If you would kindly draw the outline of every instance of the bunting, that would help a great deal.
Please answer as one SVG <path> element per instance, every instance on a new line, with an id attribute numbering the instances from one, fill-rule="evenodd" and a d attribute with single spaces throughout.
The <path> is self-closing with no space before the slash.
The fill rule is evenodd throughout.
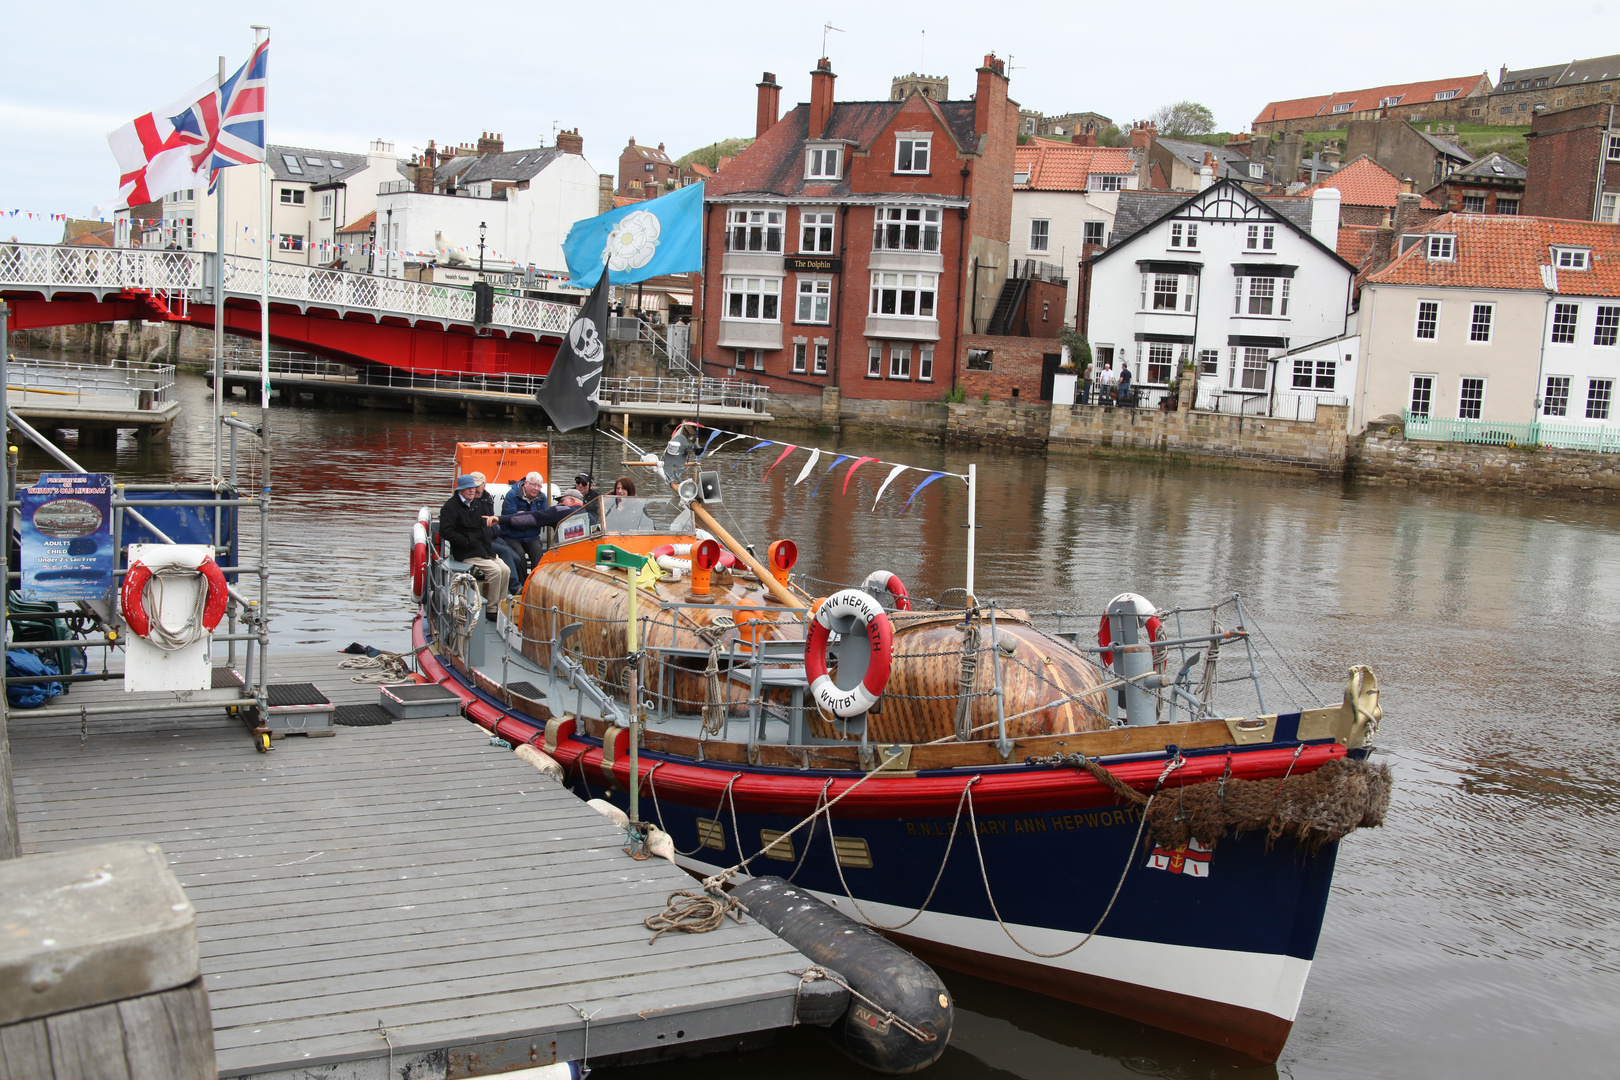
<path id="1" fill-rule="evenodd" d="M 832 455 L 832 461 L 818 476 L 809 497 L 815 499 L 822 485 L 840 466 L 847 464 L 839 496 L 847 496 L 850 482 L 857 470 L 871 463 L 887 466 L 888 470 L 878 488 L 873 504 L 874 511 L 887 492 L 908 472 L 923 475 L 921 479 L 910 491 L 901 508 L 901 513 L 905 513 L 923 489 L 946 477 L 968 482 L 965 475 L 884 460 L 874 456 L 837 453 L 818 447 L 786 443 L 713 427 L 701 441 L 700 459 L 713 459 L 735 442 L 752 439 L 752 444 L 739 451 L 733 469 L 741 465 L 749 454 L 767 447 L 778 447 L 779 451 L 761 475 L 761 483 L 796 451 L 808 451 L 808 456 L 795 475 L 793 486 L 801 485 L 815 470 L 824 456 Z"/>

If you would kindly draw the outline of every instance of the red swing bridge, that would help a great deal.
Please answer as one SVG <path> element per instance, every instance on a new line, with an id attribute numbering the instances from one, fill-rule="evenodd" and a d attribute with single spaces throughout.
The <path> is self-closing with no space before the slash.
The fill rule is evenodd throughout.
<path id="1" fill-rule="evenodd" d="M 543 376 L 548 372 L 561 339 L 578 310 L 569 304 L 496 294 L 488 322 L 475 322 L 474 289 L 271 261 L 268 268 L 269 334 L 278 346 L 320 354 L 355 366 L 382 365 L 405 372 L 502 376 Z M 215 298 L 216 253 L 9 243 L 0 245 L 0 298 L 11 308 L 10 328 L 20 330 L 124 320 L 180 322 L 211 329 L 221 308 L 226 333 L 258 338 L 261 330 L 261 292 L 265 283 L 265 264 L 251 257 L 225 256 L 223 297 Z"/>

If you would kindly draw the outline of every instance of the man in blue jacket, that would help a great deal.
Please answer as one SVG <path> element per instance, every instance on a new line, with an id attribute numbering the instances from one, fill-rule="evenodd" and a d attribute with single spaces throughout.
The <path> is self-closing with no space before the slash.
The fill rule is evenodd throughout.
<path id="1" fill-rule="evenodd" d="M 515 523 L 503 521 L 501 528 L 501 537 L 509 548 L 517 554 L 523 562 L 516 580 L 521 584 L 538 563 L 545 550 L 541 527 L 537 523 L 522 528 Z M 528 514 L 547 509 L 548 505 L 543 477 L 536 471 L 530 471 L 521 482 L 510 487 L 504 497 L 498 516 L 504 519 L 519 514 Z"/>

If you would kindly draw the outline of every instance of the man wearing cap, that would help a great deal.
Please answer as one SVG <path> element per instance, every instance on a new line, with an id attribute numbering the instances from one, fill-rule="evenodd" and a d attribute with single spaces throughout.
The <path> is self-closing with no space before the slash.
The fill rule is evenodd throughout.
<path id="1" fill-rule="evenodd" d="M 601 501 L 601 495 L 592 485 L 592 479 L 589 473 L 582 473 L 575 476 L 575 487 L 593 523 L 600 525 Z"/>
<path id="2" fill-rule="evenodd" d="M 510 577 L 509 567 L 497 557 L 493 546 L 496 535 L 493 516 L 487 514 L 481 502 L 485 494 L 482 479 L 475 474 L 464 474 L 457 478 L 455 491 L 441 508 L 439 519 L 441 537 L 450 543 L 453 558 L 467 563 L 480 573 L 487 617 L 491 622 L 496 619 L 499 601 L 507 595 Z"/>

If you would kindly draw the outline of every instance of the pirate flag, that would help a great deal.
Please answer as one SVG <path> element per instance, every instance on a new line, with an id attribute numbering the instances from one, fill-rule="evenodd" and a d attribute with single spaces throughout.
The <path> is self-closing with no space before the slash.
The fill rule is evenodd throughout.
<path id="1" fill-rule="evenodd" d="M 605 335 L 607 327 L 607 275 L 602 275 L 557 351 L 550 371 L 536 397 L 558 431 L 565 432 L 594 424 L 599 412 L 600 382 L 605 361 Z"/>

